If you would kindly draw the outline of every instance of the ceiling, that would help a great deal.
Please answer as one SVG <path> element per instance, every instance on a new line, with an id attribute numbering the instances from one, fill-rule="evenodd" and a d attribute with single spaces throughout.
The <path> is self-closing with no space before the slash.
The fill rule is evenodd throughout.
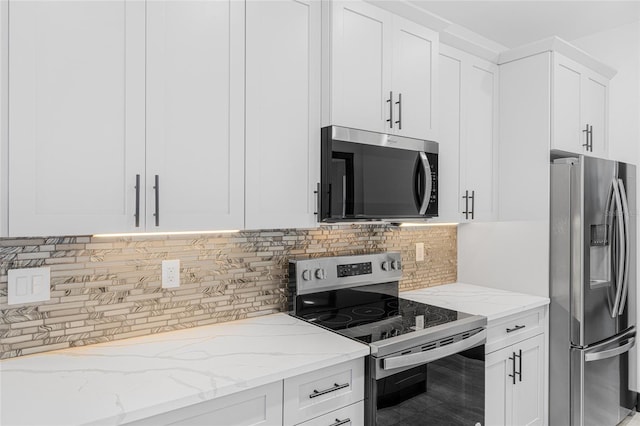
<path id="1" fill-rule="evenodd" d="M 640 0 L 616 1 L 537 1 L 515 0 L 506 1 L 462 0 L 437 1 L 423 0 L 409 0 L 415 5 L 509 48 L 515 47 L 555 35 L 568 41 L 633 22 L 640 21 Z"/>

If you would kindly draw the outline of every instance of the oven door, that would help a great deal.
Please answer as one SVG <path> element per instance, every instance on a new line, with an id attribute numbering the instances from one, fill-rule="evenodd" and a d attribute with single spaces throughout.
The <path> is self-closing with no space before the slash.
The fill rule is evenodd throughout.
<path id="1" fill-rule="evenodd" d="M 485 348 L 483 344 L 416 366 L 398 368 L 398 372 L 378 378 L 374 377 L 377 363 L 379 373 L 384 361 L 370 356 L 369 367 L 367 425 L 383 426 L 400 425 L 456 425 L 475 426 L 484 425 L 485 391 Z"/>
<path id="2" fill-rule="evenodd" d="M 331 131 L 337 128 L 323 128 L 322 169 L 320 207 L 320 221 L 329 221 L 424 218 L 437 216 L 437 193 L 438 153 L 426 152 L 427 141 L 411 140 L 405 146 L 403 138 L 368 132 L 350 130 L 348 140 L 336 139 Z"/>

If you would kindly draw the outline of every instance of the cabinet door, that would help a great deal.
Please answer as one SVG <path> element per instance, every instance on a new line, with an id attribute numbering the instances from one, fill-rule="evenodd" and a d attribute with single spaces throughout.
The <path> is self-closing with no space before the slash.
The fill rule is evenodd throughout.
<path id="1" fill-rule="evenodd" d="M 460 204 L 459 200 L 460 178 L 460 164 L 461 122 L 461 90 L 462 60 L 456 55 L 456 51 L 443 45 L 440 50 L 439 61 L 439 121 L 439 152 L 438 159 L 439 165 L 438 188 L 439 216 L 436 221 L 445 222 L 458 222 L 460 218 Z"/>
<path id="2" fill-rule="evenodd" d="M 9 149 L 11 166 L 9 172 L 9 236 L 68 235 L 131 231 L 135 230 L 136 174 L 144 174 L 144 4 L 139 2 L 69 2 L 11 1 L 9 11 Z"/>
<path id="3" fill-rule="evenodd" d="M 497 90 L 498 86 L 497 77 L 497 66 L 469 55 L 463 70 L 463 98 L 462 113 L 464 126 L 461 150 L 461 191 L 464 195 L 467 190 L 469 196 L 474 196 L 469 201 L 468 208 L 474 212 L 467 219 L 474 220 L 490 220 L 495 218 L 496 206 L 495 174 L 496 170 L 496 153 L 494 149 L 494 140 L 497 130 Z M 466 207 L 466 203 L 461 197 L 461 213 Z"/>
<path id="4" fill-rule="evenodd" d="M 579 153 L 585 153 L 586 133 L 582 132 L 584 128 L 580 115 L 581 93 L 581 83 L 583 67 L 573 61 L 558 54 L 554 54 L 553 74 L 552 139 L 551 148 L 565 151 Z"/>
<path id="5" fill-rule="evenodd" d="M 539 335 L 526 340 L 513 346 L 514 352 L 520 356 L 517 367 L 519 374 L 513 392 L 513 425 L 541 425 L 545 422 L 543 418 L 544 412 L 544 334 Z"/>
<path id="6" fill-rule="evenodd" d="M 486 355 L 485 360 L 485 424 L 488 426 L 506 426 L 512 424 L 513 378 L 508 375 L 514 375 L 513 352 L 512 347 L 510 346 Z"/>
<path id="7" fill-rule="evenodd" d="M 320 141 L 320 2 L 303 0 L 280 0 L 276 1 L 248 1 L 246 5 L 247 40 L 246 47 L 246 229 L 266 228 L 309 227 L 316 223 L 314 190 L 319 179 Z"/>
<path id="8" fill-rule="evenodd" d="M 357 0 L 351 1 L 336 1 L 331 3 L 331 69 L 331 117 L 323 123 L 351 127 L 370 131 L 389 132 L 392 103 L 386 101 L 390 100 L 392 55 L 391 50 L 391 14 L 379 8 Z"/>
<path id="9" fill-rule="evenodd" d="M 436 129 L 437 82 L 438 34 L 433 31 L 400 17 L 394 16 L 393 23 L 393 48 L 394 58 L 393 65 L 394 117 L 394 126 L 397 134 L 422 139 L 437 140 Z"/>
<path id="10" fill-rule="evenodd" d="M 607 127 L 608 95 L 608 84 L 607 80 L 593 73 L 584 73 L 582 80 L 582 100 L 581 107 L 582 129 L 588 124 L 592 132 L 591 139 L 592 148 L 588 154 L 602 158 L 608 158 L 608 131 Z"/>
<path id="11" fill-rule="evenodd" d="M 129 426 L 151 426 L 166 425 L 195 426 L 209 425 L 214 426 L 281 426 L 283 405 L 282 392 L 282 381 L 273 383 L 194 405 L 130 423 Z"/>
<path id="12" fill-rule="evenodd" d="M 237 229 L 243 227 L 244 217 L 244 2 L 228 0 L 147 1 L 147 191 L 147 231 L 162 231 L 222 229 Z M 159 186 L 154 190 L 157 175 Z"/>

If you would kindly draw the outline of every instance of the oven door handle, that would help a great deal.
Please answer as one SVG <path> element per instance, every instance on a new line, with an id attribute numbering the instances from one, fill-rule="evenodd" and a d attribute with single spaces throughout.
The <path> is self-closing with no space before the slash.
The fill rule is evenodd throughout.
<path id="1" fill-rule="evenodd" d="M 486 330 L 483 330 L 468 338 L 455 343 L 429 350 L 420 352 L 386 358 L 382 360 L 383 370 L 390 370 L 418 365 L 433 361 L 458 353 L 476 346 L 485 343 L 486 339 Z"/>

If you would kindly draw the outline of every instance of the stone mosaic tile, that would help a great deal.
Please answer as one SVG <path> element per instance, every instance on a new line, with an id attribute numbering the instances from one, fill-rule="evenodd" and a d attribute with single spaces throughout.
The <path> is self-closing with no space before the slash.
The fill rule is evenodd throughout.
<path id="1" fill-rule="evenodd" d="M 457 277 L 457 227 L 449 226 L 401 228 L 389 225 L 330 225 L 311 229 L 243 231 L 236 234 L 212 234 L 189 236 L 110 237 L 100 238 L 81 236 L 42 238 L 0 239 L 0 359 L 234 320 L 284 311 L 287 305 L 286 283 L 288 279 L 288 260 L 293 257 L 317 257 L 360 254 L 385 251 L 401 251 L 403 261 L 403 279 L 399 285 L 404 290 L 455 282 Z M 7 272 L 10 268 L 49 266 L 51 270 L 51 301 L 15 306 L 7 306 Z M 181 259 L 181 287 L 174 289 L 161 289 L 161 261 L 165 259 Z M 425 244 L 425 261 L 415 261 L 415 245 L 418 241 Z"/>

